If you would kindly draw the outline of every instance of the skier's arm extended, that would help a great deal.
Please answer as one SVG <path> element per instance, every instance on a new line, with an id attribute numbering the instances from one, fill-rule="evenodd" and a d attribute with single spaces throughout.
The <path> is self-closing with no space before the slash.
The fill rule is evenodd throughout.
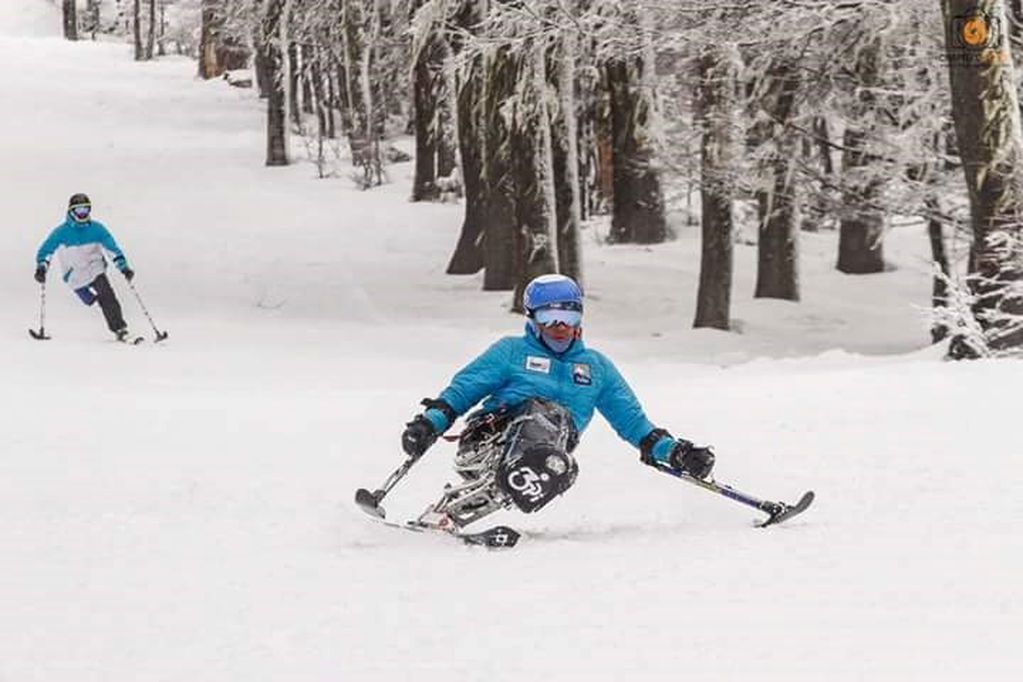
<path id="1" fill-rule="evenodd" d="M 699 478 L 706 478 L 711 472 L 715 458 L 709 448 L 698 447 L 688 440 L 674 438 L 668 431 L 654 426 L 647 418 L 637 398 L 625 380 L 610 361 L 604 358 L 604 364 L 608 379 L 599 397 L 597 407 L 620 436 L 641 451 L 641 461 L 648 464 L 658 463 L 683 470 Z"/>
<path id="2" fill-rule="evenodd" d="M 610 360 L 603 358 L 606 381 L 597 400 L 597 408 L 621 438 L 638 448 L 642 440 L 655 430 L 655 426 L 647 418 L 634 392 Z"/>

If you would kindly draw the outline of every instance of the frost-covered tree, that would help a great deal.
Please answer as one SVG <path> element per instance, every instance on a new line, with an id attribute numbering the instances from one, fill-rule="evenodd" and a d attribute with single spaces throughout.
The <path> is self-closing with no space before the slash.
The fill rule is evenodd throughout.
<path id="1" fill-rule="evenodd" d="M 577 48 L 580 38 L 574 31 L 563 31 L 549 42 L 547 62 L 548 84 L 551 95 L 547 98 L 551 129 L 552 170 L 556 216 L 558 270 L 583 285 L 583 264 L 581 238 L 580 234 L 582 217 L 579 147 L 579 111 L 576 100 L 577 66 Z"/>
<path id="2" fill-rule="evenodd" d="M 255 44 L 257 51 L 263 43 L 261 17 L 266 13 L 265 0 L 201 0 L 198 52 L 198 72 L 201 79 L 219 78 L 225 71 L 241 69 L 247 67 L 250 57 L 249 42 Z M 260 70 L 264 65 L 261 61 L 257 65 L 257 75 L 261 75 Z"/>
<path id="3" fill-rule="evenodd" d="M 734 226 L 733 186 L 735 170 L 735 121 L 737 73 L 741 58 L 734 46 L 724 43 L 704 47 L 698 59 L 699 78 L 696 103 L 696 117 L 701 130 L 701 207 L 702 239 L 700 277 L 694 327 L 710 327 L 725 330 L 730 329 L 730 306 L 732 282 Z"/>
<path id="4" fill-rule="evenodd" d="M 762 187 L 756 192 L 759 218 L 758 251 L 758 262 L 755 297 L 799 300 L 798 251 L 799 207 L 797 196 L 796 154 L 798 138 L 790 124 L 796 113 L 797 97 L 801 80 L 798 60 L 790 55 L 781 54 L 775 56 L 760 85 L 762 89 L 758 95 L 759 105 L 766 118 L 762 119 L 768 147 L 764 165 L 765 180 Z"/>
<path id="5" fill-rule="evenodd" d="M 347 134 L 353 163 L 362 169 L 362 175 L 356 179 L 363 188 L 381 184 L 383 180 L 380 140 L 383 133 L 382 124 L 386 111 L 379 95 L 380 91 L 374 76 L 378 74 L 375 61 L 374 44 L 380 34 L 380 16 L 376 0 L 345 0 L 340 3 L 341 19 L 339 35 L 344 76 L 344 97 L 348 110 L 348 125 Z"/>
<path id="6" fill-rule="evenodd" d="M 841 220 L 837 269 L 848 274 L 864 274 L 884 271 L 883 242 L 886 220 L 878 202 L 885 180 L 872 170 L 878 163 L 877 157 L 872 155 L 869 149 L 871 134 L 880 128 L 862 123 L 877 106 L 876 92 L 881 83 L 880 75 L 882 55 L 880 40 L 874 36 L 859 51 L 854 71 L 857 81 L 856 104 L 859 121 L 846 126 L 843 142 L 842 169 L 847 189 L 846 198 L 847 205 Z"/>
<path id="7" fill-rule="evenodd" d="M 1016 77 L 1008 40 L 1005 6 L 1001 0 L 942 0 L 946 29 L 946 51 L 952 99 L 952 115 L 968 194 L 973 241 L 967 278 L 972 314 L 977 323 L 985 345 L 992 352 L 1019 351 L 1023 346 L 1023 145 Z M 976 346 L 968 343 L 968 335 L 957 331 L 950 350 L 955 357 L 971 357 L 980 354 Z"/>
<path id="8" fill-rule="evenodd" d="M 416 148 L 412 201 L 436 200 L 441 195 L 437 183 L 439 156 L 444 131 L 441 126 L 441 113 L 447 96 L 445 68 L 448 55 L 448 48 L 444 33 L 446 3 L 423 0 L 413 0 L 415 38 L 412 51 L 413 71 L 413 96 Z"/>
<path id="9" fill-rule="evenodd" d="M 461 67 L 457 69 L 455 81 L 455 114 L 457 122 L 457 139 L 465 197 L 463 223 L 459 239 L 447 269 L 448 274 L 476 274 L 485 266 L 483 242 L 486 230 L 486 184 L 484 176 L 485 148 L 485 124 L 484 115 L 486 58 L 481 50 L 466 53 L 466 40 L 478 32 L 485 16 L 486 4 L 483 0 L 463 0 L 455 8 L 450 19 L 451 33 L 449 40 L 456 60 L 460 59 Z"/>
<path id="10" fill-rule="evenodd" d="M 661 174 L 657 153 L 658 133 L 655 68 L 655 57 L 648 25 L 649 20 L 646 10 L 638 3 L 626 2 L 612 6 L 607 19 L 611 27 L 624 27 L 635 35 L 636 39 L 610 49 L 605 66 L 609 93 L 613 174 L 613 213 L 609 240 L 613 243 L 660 243 L 667 238 L 667 225 Z"/>
<path id="11" fill-rule="evenodd" d="M 482 136 L 483 159 L 484 271 L 484 290 L 513 290 L 517 284 L 515 238 L 517 229 L 515 171 L 512 141 L 512 122 L 508 102 L 514 95 L 518 72 L 516 55 L 511 46 L 503 45 L 489 51 L 484 61 Z"/>
<path id="12" fill-rule="evenodd" d="M 515 309 L 521 309 L 521 297 L 527 283 L 538 275 L 558 272 L 559 264 L 556 206 L 554 183 L 550 117 L 547 102 L 545 45 L 542 40 L 528 39 L 523 43 L 518 63 L 517 87 L 514 96 L 514 115 L 511 139 L 514 161 L 515 209 L 517 225 L 516 244 L 518 279 L 515 300 Z"/>
<path id="13" fill-rule="evenodd" d="M 290 0 L 264 0 L 262 21 L 263 31 L 261 36 L 262 46 L 266 59 L 270 82 L 267 106 L 267 143 L 266 166 L 281 166 L 290 164 L 288 137 L 288 110 L 286 82 L 288 71 L 286 46 L 288 42 L 287 28 L 290 12 Z"/>

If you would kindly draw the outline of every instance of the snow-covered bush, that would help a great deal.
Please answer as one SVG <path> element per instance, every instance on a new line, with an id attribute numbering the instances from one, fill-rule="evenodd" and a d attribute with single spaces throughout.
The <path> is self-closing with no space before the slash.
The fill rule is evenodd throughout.
<path id="1" fill-rule="evenodd" d="M 994 231 L 988 237 L 988 250 L 1002 265 L 991 273 L 984 273 L 982 267 L 972 274 L 947 276 L 939 271 L 934 275 L 946 284 L 945 305 L 933 308 L 933 325 L 945 329 L 951 337 L 948 356 L 954 359 L 966 359 L 1000 357 L 1023 357 L 1023 344 L 1019 343 L 1023 335 L 1023 237 L 1018 232 Z"/>

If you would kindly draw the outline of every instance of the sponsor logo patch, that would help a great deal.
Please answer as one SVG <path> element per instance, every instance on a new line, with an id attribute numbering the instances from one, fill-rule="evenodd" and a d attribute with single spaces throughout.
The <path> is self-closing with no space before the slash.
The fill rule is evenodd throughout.
<path id="1" fill-rule="evenodd" d="M 576 384 L 583 385 L 591 385 L 592 381 L 591 370 L 589 364 L 579 363 L 573 364 L 573 379 Z"/>
<path id="2" fill-rule="evenodd" d="M 551 360 L 547 358 L 535 356 L 527 356 L 526 361 L 525 368 L 529 371 L 537 372 L 546 374 L 550 374 Z"/>

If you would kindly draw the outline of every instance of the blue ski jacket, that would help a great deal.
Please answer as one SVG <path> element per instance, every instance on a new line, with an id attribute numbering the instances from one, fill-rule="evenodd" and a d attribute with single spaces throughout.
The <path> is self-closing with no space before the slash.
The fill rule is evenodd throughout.
<path id="1" fill-rule="evenodd" d="M 103 253 L 104 249 L 112 254 L 115 266 L 122 271 L 128 266 L 126 258 L 111 234 L 103 224 L 94 220 L 79 223 L 73 220 L 69 214 L 64 223 L 53 229 L 37 252 L 36 263 L 48 265 L 53 255 L 59 247 L 64 247 L 60 254 L 63 280 L 74 289 L 87 286 L 106 270 L 106 263 Z"/>
<path id="2" fill-rule="evenodd" d="M 484 398 L 483 411 L 488 412 L 517 405 L 532 397 L 544 398 L 559 404 L 568 410 L 580 435 L 590 422 L 595 409 L 600 411 L 620 437 L 637 447 L 655 428 L 646 416 L 635 394 L 612 362 L 602 354 L 585 346 L 581 339 L 576 340 L 564 353 L 555 353 L 542 343 L 527 323 L 524 336 L 502 338 L 456 374 L 439 396 L 458 415 L 462 415 Z M 451 426 L 448 418 L 440 409 L 430 408 L 425 414 L 439 434 Z"/>

